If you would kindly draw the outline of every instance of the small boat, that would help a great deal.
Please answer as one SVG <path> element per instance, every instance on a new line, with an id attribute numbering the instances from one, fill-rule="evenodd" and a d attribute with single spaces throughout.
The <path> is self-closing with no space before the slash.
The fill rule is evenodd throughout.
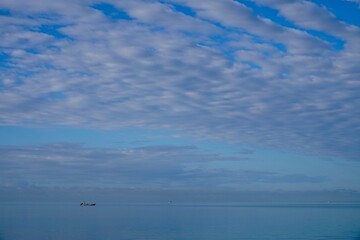
<path id="1" fill-rule="evenodd" d="M 96 203 L 89 203 L 83 202 L 79 205 L 82 206 L 96 206 Z"/>

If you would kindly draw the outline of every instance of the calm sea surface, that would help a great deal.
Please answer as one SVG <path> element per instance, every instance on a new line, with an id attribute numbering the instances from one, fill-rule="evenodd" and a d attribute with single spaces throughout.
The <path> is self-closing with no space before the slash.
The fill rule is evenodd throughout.
<path id="1" fill-rule="evenodd" d="M 51 203 L 28 203 L 24 204 L 14 203 L 1 203 L 0 210 L 0 240 L 111 240 L 145 240 L 149 239 L 164 240 L 200 240 L 257 239 L 261 240 L 272 239 L 312 239 L 320 240 L 345 239 L 360 240 L 360 203 L 263 203 L 205 204 L 122 204 L 99 203 L 96 207 L 80 207 L 77 202 L 73 204 Z"/>

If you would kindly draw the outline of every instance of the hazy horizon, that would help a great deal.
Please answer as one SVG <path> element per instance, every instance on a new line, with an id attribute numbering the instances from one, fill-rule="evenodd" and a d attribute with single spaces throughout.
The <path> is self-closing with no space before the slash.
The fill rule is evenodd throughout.
<path id="1" fill-rule="evenodd" d="M 59 202 L 75 204 L 82 202 L 95 202 L 98 204 L 111 203 L 130 204 L 155 203 L 159 204 L 208 203 L 213 203 L 272 202 L 298 203 L 305 202 L 331 203 L 344 202 L 360 202 L 360 192 L 342 189 L 334 190 L 312 191 L 285 191 L 281 190 L 265 191 L 250 190 L 246 191 L 217 189 L 150 189 L 133 188 L 131 189 L 111 188 L 55 187 L 40 187 L 36 188 L 32 187 L 26 188 L 0 188 L 0 202 L 24 202 L 37 202 L 41 203 L 50 202 Z"/>

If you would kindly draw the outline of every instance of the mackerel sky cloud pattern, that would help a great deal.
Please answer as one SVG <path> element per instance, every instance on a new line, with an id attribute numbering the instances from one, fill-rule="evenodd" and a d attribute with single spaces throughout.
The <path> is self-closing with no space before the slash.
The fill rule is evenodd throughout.
<path id="1" fill-rule="evenodd" d="M 24 127 L 62 127 L 110 130 L 133 129 L 173 130 L 191 137 L 261 148 L 284 149 L 326 158 L 340 159 L 345 162 L 359 160 L 360 153 L 359 110 L 360 48 L 359 1 L 335 1 L 341 8 L 336 9 L 326 1 L 252 0 L 202 0 L 146 1 L 138 0 L 106 1 L 80 0 L 49 1 L 45 0 L 1 0 L 0 5 L 0 125 Z M 321 182 L 327 178 L 299 176 L 306 181 Z M 358 16 L 342 14 L 341 9 L 359 12 Z M 275 179 L 263 173 L 262 178 Z"/>

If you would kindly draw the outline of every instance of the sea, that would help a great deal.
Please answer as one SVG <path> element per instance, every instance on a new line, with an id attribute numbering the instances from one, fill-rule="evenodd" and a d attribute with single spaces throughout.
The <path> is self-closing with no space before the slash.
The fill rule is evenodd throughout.
<path id="1" fill-rule="evenodd" d="M 211 203 L 161 203 L 157 204 L 105 203 L 97 203 L 96 207 L 88 206 L 83 207 L 76 203 L 20 203 L 2 202 L 0 206 L 0 240 L 156 240 L 237 240 L 242 239 L 265 240 L 297 239 L 316 240 L 330 240 L 335 239 L 360 240 L 360 203 L 349 202 L 343 203 L 336 202 L 312 203 Z"/>

